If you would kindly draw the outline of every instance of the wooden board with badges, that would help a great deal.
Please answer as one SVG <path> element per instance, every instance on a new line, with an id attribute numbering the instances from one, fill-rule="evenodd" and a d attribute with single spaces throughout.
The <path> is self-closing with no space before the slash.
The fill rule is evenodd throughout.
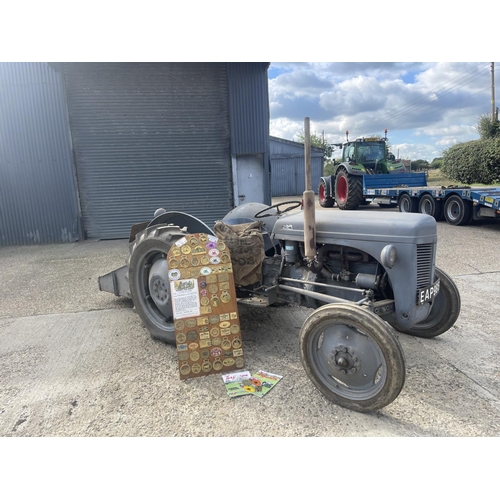
<path id="1" fill-rule="evenodd" d="M 197 233 L 182 238 L 175 242 L 168 252 L 167 259 L 175 329 L 180 378 L 184 379 L 244 368 L 244 361 L 241 334 L 230 251 L 222 240 L 212 235 Z"/>

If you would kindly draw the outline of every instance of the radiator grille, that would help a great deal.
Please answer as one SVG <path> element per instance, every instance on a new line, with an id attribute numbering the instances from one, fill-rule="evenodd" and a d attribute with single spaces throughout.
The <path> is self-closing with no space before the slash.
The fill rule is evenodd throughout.
<path id="1" fill-rule="evenodd" d="M 434 245 L 431 243 L 427 244 L 423 244 L 417 245 L 417 288 L 422 288 L 431 285 L 431 273 L 432 269 L 433 255 Z"/>

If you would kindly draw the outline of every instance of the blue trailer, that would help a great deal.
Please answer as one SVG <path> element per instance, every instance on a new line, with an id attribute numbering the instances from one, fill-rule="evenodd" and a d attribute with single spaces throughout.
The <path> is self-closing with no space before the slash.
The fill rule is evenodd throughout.
<path id="1" fill-rule="evenodd" d="M 444 220 L 453 225 L 465 225 L 474 220 L 493 219 L 500 218 L 500 187 L 440 186 L 428 186 L 425 173 L 420 171 L 415 173 L 396 173 L 389 175 L 383 174 L 363 175 L 363 196 L 365 204 L 373 202 L 378 203 L 381 208 L 398 207 L 400 212 L 419 212 L 433 216 L 437 220 Z"/>

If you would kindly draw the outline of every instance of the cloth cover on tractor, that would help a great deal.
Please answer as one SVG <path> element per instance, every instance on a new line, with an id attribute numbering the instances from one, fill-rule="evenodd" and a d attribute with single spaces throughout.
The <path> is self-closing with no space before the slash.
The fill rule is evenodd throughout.
<path id="1" fill-rule="evenodd" d="M 229 225 L 221 221 L 217 221 L 214 226 L 214 234 L 226 244 L 230 251 L 233 268 L 233 274 L 236 286 L 243 286 L 250 285 L 262 282 L 262 264 L 265 258 L 264 241 L 261 231 L 262 221 L 258 221 L 247 223 Z"/>

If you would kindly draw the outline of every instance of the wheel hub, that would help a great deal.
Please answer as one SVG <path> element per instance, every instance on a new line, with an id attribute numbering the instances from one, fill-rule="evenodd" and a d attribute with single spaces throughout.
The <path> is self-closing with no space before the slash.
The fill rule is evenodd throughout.
<path id="1" fill-rule="evenodd" d="M 344 374 L 352 374 L 356 373 L 360 366 L 360 362 L 353 348 L 345 346 L 338 346 L 332 350 L 331 357 L 329 362 L 330 366 Z"/>
<path id="2" fill-rule="evenodd" d="M 170 301 L 170 293 L 168 277 L 168 267 L 166 259 L 161 258 L 155 261 L 151 267 L 148 280 L 149 289 L 149 293 L 153 301 L 165 317 L 170 317 L 172 313 Z"/>
<path id="3" fill-rule="evenodd" d="M 151 290 L 153 295 L 153 300 L 157 303 L 163 304 L 167 302 L 169 298 L 169 293 L 168 289 L 164 280 L 156 276 L 153 281 L 153 289 Z"/>

